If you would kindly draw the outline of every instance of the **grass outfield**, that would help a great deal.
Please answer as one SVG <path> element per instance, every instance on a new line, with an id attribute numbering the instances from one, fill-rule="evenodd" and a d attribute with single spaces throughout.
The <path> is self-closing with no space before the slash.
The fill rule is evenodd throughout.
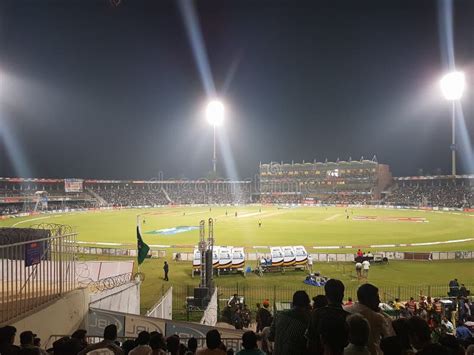
<path id="1" fill-rule="evenodd" d="M 255 245 L 303 245 L 310 249 L 315 246 L 350 246 L 381 244 L 394 244 L 435 242 L 470 238 L 474 237 L 474 215 L 470 213 L 453 213 L 409 210 L 396 210 L 360 208 L 348 209 L 349 219 L 347 221 L 345 208 L 329 207 L 280 209 L 272 206 L 245 206 L 241 207 L 212 207 L 211 211 L 206 207 L 173 207 L 142 210 L 132 209 L 39 216 L 0 221 L 0 226 L 14 226 L 23 227 L 42 222 L 50 222 L 77 226 L 80 241 L 91 242 L 121 243 L 135 245 L 135 235 L 136 215 L 140 214 L 146 221 L 142 228 L 144 240 L 149 244 L 162 245 L 197 245 L 199 232 L 195 230 L 182 233 L 165 235 L 159 234 L 146 234 L 151 231 L 182 226 L 198 226 L 200 220 L 212 217 L 215 221 L 214 232 L 216 245 L 229 245 L 251 247 Z M 389 248 L 381 248 L 385 250 L 440 251 L 474 250 L 474 240 L 465 242 L 445 244 Z M 401 221 L 397 218 L 423 218 L 426 222 Z M 362 217 L 375 217 L 379 220 L 355 220 Z M 262 228 L 258 227 L 258 220 L 262 221 Z"/>
<path id="2" fill-rule="evenodd" d="M 344 208 L 303 208 L 283 209 L 265 206 L 245 206 L 240 207 L 212 207 L 211 212 L 208 207 L 174 207 L 150 209 L 130 209 L 95 212 L 85 212 L 57 215 L 44 215 L 0 221 L 0 226 L 26 227 L 42 222 L 76 225 L 80 241 L 94 243 L 98 242 L 127 244 L 134 248 L 136 244 L 136 217 L 139 213 L 146 221 L 142 228 L 145 241 L 149 244 L 176 246 L 166 250 L 170 265 L 170 282 L 163 282 L 162 268 L 163 260 L 147 259 L 141 269 L 146 278 L 142 285 L 141 306 L 143 311 L 150 308 L 158 299 L 162 291 L 170 285 L 174 285 L 174 309 L 183 311 L 186 294 L 199 283 L 199 278 L 191 278 L 191 263 L 170 261 L 171 253 L 178 246 L 198 244 L 199 232 L 195 230 L 182 233 L 165 235 L 146 233 L 152 231 L 180 226 L 198 226 L 200 220 L 211 217 L 215 219 L 214 233 L 217 245 L 231 245 L 251 248 L 255 245 L 305 245 L 308 251 L 314 252 L 313 246 L 392 244 L 433 242 L 462 239 L 474 237 L 474 218 L 472 213 L 448 213 L 408 210 L 393 210 L 361 208 L 349 209 L 349 221 Z M 422 288 L 424 293 L 428 293 L 428 286 L 433 287 L 432 292 L 444 293 L 448 281 L 455 277 L 474 288 L 474 261 L 454 261 L 414 262 L 405 261 L 391 262 L 387 265 L 373 265 L 368 280 L 379 286 L 384 297 L 417 295 Z M 228 275 L 215 278 L 224 298 L 235 292 L 244 293 L 249 303 L 253 305 L 265 298 L 281 300 L 288 300 L 294 290 L 304 288 L 312 295 L 322 292 L 320 288 L 305 286 L 302 281 L 306 275 L 302 272 L 288 272 L 284 274 L 265 274 L 262 278 L 252 274 L 244 278 L 238 275 Z M 354 296 L 359 282 L 353 278 L 353 264 L 315 263 L 313 270 L 319 270 L 324 275 L 343 280 L 347 288 L 347 295 Z M 474 250 L 474 241 L 458 243 L 389 248 L 385 247 L 379 250 L 439 251 Z M 420 223 L 396 220 L 397 218 L 423 218 L 427 221 Z M 354 218 L 375 216 L 379 220 L 355 220 Z M 331 252 L 349 252 L 348 248 Z M 258 227 L 258 220 L 262 221 L 262 228 Z M 96 258 L 88 255 L 85 259 Z M 99 259 L 111 259 L 103 256 Z"/>

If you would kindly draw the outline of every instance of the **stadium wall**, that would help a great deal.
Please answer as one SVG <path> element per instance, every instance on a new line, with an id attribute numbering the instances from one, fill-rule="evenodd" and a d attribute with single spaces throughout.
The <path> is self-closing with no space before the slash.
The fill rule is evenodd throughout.
<path id="1" fill-rule="evenodd" d="M 84 288 L 69 292 L 59 299 L 39 310 L 36 310 L 31 314 L 12 324 L 17 328 L 17 334 L 29 330 L 35 330 L 39 338 L 46 339 L 53 334 L 71 334 L 76 330 L 82 326 L 84 318 L 87 314 L 89 307 L 89 294 L 88 289 Z M 51 315 L 54 315 L 54 322 L 51 318 Z"/>
<path id="2" fill-rule="evenodd" d="M 137 281 L 132 281 L 128 283 L 109 290 L 105 290 L 99 293 L 91 294 L 90 299 L 90 307 L 103 310 L 122 312 L 132 314 L 140 314 L 140 286 L 141 282 Z"/>

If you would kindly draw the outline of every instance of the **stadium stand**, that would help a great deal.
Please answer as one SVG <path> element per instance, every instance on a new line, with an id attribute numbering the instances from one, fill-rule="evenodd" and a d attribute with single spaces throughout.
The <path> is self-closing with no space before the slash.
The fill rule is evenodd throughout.
<path id="1" fill-rule="evenodd" d="M 402 206 L 430 206 L 460 208 L 469 208 L 474 205 L 474 177 L 470 176 L 461 176 L 455 179 L 449 176 L 427 176 L 425 177 L 411 177 L 395 178 L 390 192 L 385 195 L 384 203 L 388 204 Z"/>
<path id="2" fill-rule="evenodd" d="M 474 175 L 450 176 L 436 176 L 392 177 L 388 166 L 374 161 L 363 160 L 361 161 L 290 164 L 277 163 L 261 164 L 259 178 L 256 191 L 251 181 L 203 180 L 176 180 L 142 181 L 58 179 L 0 178 L 0 215 L 16 214 L 25 212 L 48 211 L 105 207 L 157 206 L 175 204 L 245 204 L 256 201 L 266 204 L 359 204 L 388 205 L 412 207 L 430 207 L 471 208 L 474 204 Z"/>

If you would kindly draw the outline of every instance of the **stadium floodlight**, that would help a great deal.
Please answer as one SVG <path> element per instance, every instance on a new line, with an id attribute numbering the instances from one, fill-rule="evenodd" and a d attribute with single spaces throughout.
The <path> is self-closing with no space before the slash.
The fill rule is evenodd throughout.
<path id="1" fill-rule="evenodd" d="M 456 100 L 460 100 L 462 96 L 463 92 L 465 88 L 465 77 L 463 72 L 456 71 L 447 74 L 440 80 L 440 84 L 443 95 L 447 100 L 451 101 Z"/>
<path id="2" fill-rule="evenodd" d="M 214 126 L 218 126 L 222 125 L 224 118 L 224 110 L 225 112 L 224 106 L 222 102 L 218 100 L 212 100 L 207 104 L 206 111 L 206 116 L 207 120 L 210 124 Z"/>
<path id="3" fill-rule="evenodd" d="M 452 140 L 451 144 L 452 160 L 452 175 L 456 177 L 456 144 L 455 129 L 456 107 L 456 101 L 458 101 L 462 98 L 463 92 L 465 88 L 465 77 L 463 72 L 455 71 L 443 76 L 440 81 L 440 85 L 443 95 L 447 100 L 452 102 Z"/>
<path id="4" fill-rule="evenodd" d="M 213 157 L 212 161 L 213 165 L 213 169 L 214 175 L 216 172 L 216 161 L 217 163 L 216 154 L 216 127 L 222 125 L 224 118 L 225 109 L 223 103 L 219 100 L 215 99 L 210 101 L 207 105 L 206 110 L 206 118 L 209 123 L 213 126 Z"/>

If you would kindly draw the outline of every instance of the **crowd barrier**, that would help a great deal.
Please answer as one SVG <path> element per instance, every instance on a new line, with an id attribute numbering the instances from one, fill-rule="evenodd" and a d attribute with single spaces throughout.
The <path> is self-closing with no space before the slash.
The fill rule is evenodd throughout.
<path id="1" fill-rule="evenodd" d="M 75 269 L 75 250 L 70 246 L 75 243 L 77 234 L 69 226 L 51 225 L 46 229 L 50 230 L 50 236 L 45 238 L 16 242 L 10 244 L 0 245 L 0 278 L 1 282 L 0 299 L 0 324 L 12 320 L 37 308 L 53 300 L 61 297 L 66 293 L 76 288 Z M 46 226 L 38 226 L 38 229 L 45 230 Z"/>
<path id="2" fill-rule="evenodd" d="M 171 320 L 172 318 L 172 314 L 173 306 L 172 308 L 173 300 L 173 287 L 170 287 L 166 292 L 160 299 L 151 309 L 146 312 L 146 316 Z"/>
<path id="3" fill-rule="evenodd" d="M 324 295 L 324 287 L 320 287 L 308 285 L 303 282 L 305 275 L 302 273 L 300 277 L 301 283 L 293 286 L 283 285 L 248 285 L 244 282 L 231 284 L 226 283 L 225 286 L 218 285 L 220 311 L 227 304 L 220 301 L 223 300 L 229 300 L 235 293 L 244 298 L 244 301 L 254 313 L 257 309 L 256 304 L 268 300 L 271 305 L 275 305 L 278 302 L 290 302 L 294 293 L 299 290 L 305 290 L 311 298 L 317 295 Z M 412 284 L 414 285 L 393 283 L 393 285 L 379 286 L 379 293 L 381 301 L 387 303 L 398 298 L 403 301 L 407 301 L 412 297 L 419 299 L 420 295 L 444 298 L 448 297 L 449 288 L 448 283 L 442 284 Z M 193 293 L 194 287 L 186 285 L 175 285 L 173 288 L 173 317 L 176 319 L 186 319 L 185 306 L 187 297 L 192 297 Z M 350 297 L 354 300 L 357 300 L 357 290 L 361 284 L 346 282 L 344 301 Z M 460 270 L 458 275 L 459 283 L 465 283 L 466 288 L 472 291 L 474 290 L 474 284 L 471 279 L 467 280 L 463 279 L 463 270 Z M 355 271 L 352 266 L 349 268 L 343 265 L 340 265 L 335 268 L 341 272 L 353 273 L 355 278 Z M 323 276 L 332 277 L 331 273 Z"/>
<path id="4" fill-rule="evenodd" d="M 243 331 L 232 329 L 215 327 L 196 323 L 185 322 L 130 314 L 119 312 L 106 311 L 98 309 L 90 308 L 86 320 L 87 335 L 100 337 L 103 335 L 104 329 L 107 325 L 112 324 L 117 325 L 119 337 L 132 338 L 136 338 L 140 332 L 145 330 L 149 332 L 158 331 L 166 337 L 176 334 L 183 338 L 205 338 L 207 332 L 212 329 L 218 329 L 221 334 L 222 338 L 238 339 L 240 343 Z"/>
<path id="5" fill-rule="evenodd" d="M 474 251 L 460 251 L 438 252 L 407 252 L 385 251 L 376 251 L 375 255 L 380 256 L 389 260 L 397 260 L 401 261 L 406 260 L 410 261 L 417 260 L 465 260 L 474 259 Z M 310 255 L 312 258 L 313 262 L 354 262 L 356 254 L 351 253 L 311 253 Z M 262 257 L 271 257 L 270 253 L 245 253 L 245 261 L 255 261 Z M 193 253 L 180 253 L 180 260 L 185 261 L 193 261 Z M 173 258 L 176 258 L 176 253 L 173 253 Z"/>
<path id="6" fill-rule="evenodd" d="M 115 248 L 108 247 L 86 246 L 76 246 L 76 254 L 99 255 L 112 256 L 127 257 L 131 257 L 135 258 L 137 255 L 137 251 L 135 247 L 135 249 Z M 157 250 L 150 247 L 149 257 L 154 258 L 162 258 L 166 257 L 166 250 Z"/>
<path id="7" fill-rule="evenodd" d="M 216 287 L 212 296 L 200 321 L 200 324 L 214 326 L 217 324 L 218 318 L 218 304 L 217 300 L 218 290 Z"/>

